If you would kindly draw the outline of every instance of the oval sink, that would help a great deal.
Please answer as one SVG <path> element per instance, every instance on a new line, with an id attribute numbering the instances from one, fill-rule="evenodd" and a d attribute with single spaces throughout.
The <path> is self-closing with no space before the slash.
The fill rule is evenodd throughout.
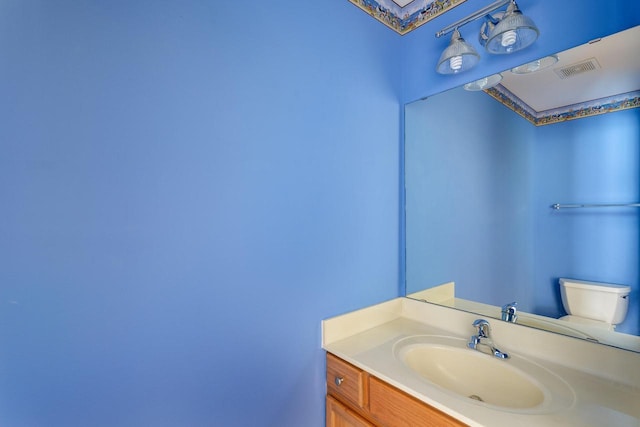
<path id="1" fill-rule="evenodd" d="M 500 359 L 468 348 L 464 339 L 442 336 L 414 336 L 398 341 L 394 347 L 394 354 L 404 365 L 431 383 L 469 401 L 513 411 L 551 411 L 569 406 L 573 401 L 573 393 L 566 383 L 554 374 L 537 364 L 514 354 L 508 359 Z"/>

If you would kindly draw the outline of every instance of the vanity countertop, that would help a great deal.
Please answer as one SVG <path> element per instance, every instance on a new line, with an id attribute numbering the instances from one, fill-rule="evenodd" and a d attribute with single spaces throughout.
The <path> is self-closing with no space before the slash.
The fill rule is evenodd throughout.
<path id="1" fill-rule="evenodd" d="M 573 394 L 566 405 L 552 410 L 505 410 L 470 399 L 463 398 L 428 382 L 395 358 L 393 351 L 394 344 L 403 338 L 420 335 L 441 335 L 467 339 L 475 332 L 471 324 L 479 315 L 405 298 L 397 299 L 323 321 L 323 348 L 333 354 L 471 426 L 515 425 L 520 426 L 593 426 L 640 427 L 640 354 L 573 338 L 490 319 L 494 341 L 500 349 L 526 358 L 554 373 L 567 383 Z"/>

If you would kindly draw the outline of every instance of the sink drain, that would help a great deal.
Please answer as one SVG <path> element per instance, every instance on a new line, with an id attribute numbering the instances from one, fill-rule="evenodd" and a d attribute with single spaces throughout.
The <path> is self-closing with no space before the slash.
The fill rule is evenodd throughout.
<path id="1" fill-rule="evenodd" d="M 474 395 L 467 396 L 470 398 L 477 401 L 484 402 L 484 400 L 479 396 L 474 394 Z"/>

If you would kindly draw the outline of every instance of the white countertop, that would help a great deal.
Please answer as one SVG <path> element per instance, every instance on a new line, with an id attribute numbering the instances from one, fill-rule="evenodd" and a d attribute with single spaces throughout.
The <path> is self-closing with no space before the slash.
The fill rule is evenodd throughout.
<path id="1" fill-rule="evenodd" d="M 475 332 L 471 324 L 479 315 L 404 298 L 398 298 L 387 302 L 323 321 L 323 348 L 415 397 L 472 426 L 581 426 L 640 427 L 640 354 L 534 329 L 490 319 L 494 341 L 501 350 L 528 358 L 563 379 L 573 392 L 573 396 L 560 408 L 538 412 L 534 410 L 505 410 L 456 395 L 431 383 L 408 368 L 393 355 L 393 346 L 397 341 L 408 336 L 425 335 L 445 335 L 467 339 Z"/>

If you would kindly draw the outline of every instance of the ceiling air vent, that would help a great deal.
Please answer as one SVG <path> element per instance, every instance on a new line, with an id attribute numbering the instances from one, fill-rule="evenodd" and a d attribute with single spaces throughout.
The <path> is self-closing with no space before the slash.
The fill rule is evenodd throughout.
<path id="1" fill-rule="evenodd" d="M 599 64 L 595 58 L 592 58 L 576 63 L 560 68 L 554 70 L 561 79 L 565 79 L 570 78 L 583 73 L 594 71 L 601 68 Z"/>

